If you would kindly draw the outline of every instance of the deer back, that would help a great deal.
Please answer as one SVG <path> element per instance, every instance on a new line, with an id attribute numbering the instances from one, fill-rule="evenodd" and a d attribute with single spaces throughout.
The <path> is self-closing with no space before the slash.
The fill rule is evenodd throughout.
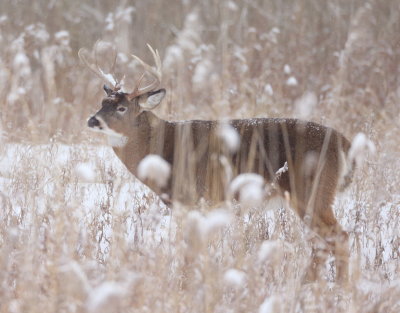
<path id="1" fill-rule="evenodd" d="M 274 178 L 277 171 L 287 163 L 289 169 L 277 182 L 282 190 L 291 192 L 293 195 L 309 193 L 313 183 L 317 176 L 330 171 L 332 178 L 332 187 L 336 192 L 336 186 L 343 167 L 341 154 L 346 154 L 349 148 L 349 142 L 340 134 L 334 130 L 315 123 L 302 121 L 294 119 L 251 119 L 233 120 L 228 123 L 238 132 L 240 140 L 240 147 L 235 153 L 228 150 L 218 133 L 220 123 L 216 121 L 204 121 L 168 122 L 160 119 L 150 112 L 144 112 L 141 127 L 124 147 L 114 147 L 115 151 L 131 172 L 136 175 L 136 171 L 139 161 L 148 154 L 158 154 L 172 166 L 172 173 L 171 178 L 167 186 L 160 190 L 155 186 L 151 186 L 159 192 L 168 194 L 172 198 L 185 202 L 196 202 L 199 198 L 203 197 L 212 202 L 217 202 L 225 199 L 227 195 L 227 189 L 230 179 L 242 173 L 256 173 L 264 177 L 268 182 Z"/>

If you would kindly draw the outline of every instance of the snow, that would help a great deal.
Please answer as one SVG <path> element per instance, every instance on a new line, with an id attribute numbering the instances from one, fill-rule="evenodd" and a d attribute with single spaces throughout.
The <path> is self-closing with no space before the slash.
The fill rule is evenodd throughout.
<path id="1" fill-rule="evenodd" d="M 273 96 L 274 92 L 272 86 L 270 84 L 266 84 L 264 88 L 264 92 L 270 96 Z"/>
<path id="2" fill-rule="evenodd" d="M 207 59 L 204 59 L 196 65 L 194 73 L 192 79 L 192 83 L 196 89 L 197 90 L 201 90 L 201 88 L 200 87 L 207 83 L 213 70 L 213 65 L 211 61 Z"/>
<path id="3" fill-rule="evenodd" d="M 215 232 L 225 227 L 230 226 L 229 225 L 233 218 L 232 214 L 228 211 L 223 209 L 217 209 L 210 212 L 205 216 L 198 211 L 190 211 L 187 215 L 187 222 L 190 232 L 194 228 L 204 239 L 211 235 Z"/>
<path id="4" fill-rule="evenodd" d="M 69 47 L 70 43 L 70 35 L 68 31 L 64 30 L 57 32 L 54 35 L 55 40 L 61 45 L 67 47 Z"/>
<path id="5" fill-rule="evenodd" d="M 374 143 L 370 140 L 367 137 L 364 133 L 358 133 L 354 138 L 351 145 L 348 155 L 350 162 L 355 161 L 357 166 L 359 167 L 364 161 L 368 153 L 373 154 L 375 153 L 376 149 Z"/>
<path id="6" fill-rule="evenodd" d="M 109 13 L 106 18 L 105 20 L 106 24 L 105 29 L 106 31 L 110 31 L 110 32 L 114 30 L 115 26 L 113 14 L 111 13 Z"/>
<path id="7" fill-rule="evenodd" d="M 226 271 L 224 275 L 224 281 L 229 285 L 233 287 L 241 287 L 244 285 L 246 278 L 246 274 L 242 271 L 235 269 L 230 269 Z"/>
<path id="8" fill-rule="evenodd" d="M 228 1 L 227 4 L 228 9 L 230 9 L 232 11 L 238 11 L 239 8 L 238 7 L 236 3 L 232 1 Z"/>
<path id="9" fill-rule="evenodd" d="M 75 261 L 71 260 L 69 263 L 59 267 L 59 271 L 65 273 L 70 277 L 71 277 L 71 275 L 75 278 L 78 283 L 80 288 L 84 293 L 88 293 L 91 291 L 91 287 L 88 279 L 80 264 Z"/>
<path id="10" fill-rule="evenodd" d="M 259 313 L 280 313 L 281 311 L 281 306 L 279 300 L 277 296 L 272 296 L 267 298 L 266 298 L 259 308 Z"/>
<path id="11" fill-rule="evenodd" d="M 246 184 L 241 188 L 240 192 L 240 196 L 239 198 L 241 203 L 246 207 L 255 207 L 261 205 L 263 200 L 264 194 L 264 192 L 261 185 L 253 184 Z"/>
<path id="12" fill-rule="evenodd" d="M 1 24 L 7 21 L 8 19 L 9 18 L 5 15 L 1 15 L 0 18 L 0 24 Z"/>
<path id="13" fill-rule="evenodd" d="M 279 168 L 276 172 L 277 173 L 275 173 L 278 178 L 284 173 L 288 171 L 288 166 L 287 162 L 285 162 L 283 167 Z"/>
<path id="14" fill-rule="evenodd" d="M 229 152 L 233 153 L 237 151 L 239 149 L 240 145 L 240 137 L 238 133 L 232 126 L 227 123 L 221 123 L 218 128 L 217 135 L 218 133 L 219 138 L 223 141 L 224 145 L 228 148 Z"/>
<path id="15" fill-rule="evenodd" d="M 271 30 L 272 34 L 273 33 L 279 34 L 280 33 L 280 29 L 277 27 L 273 27 Z"/>
<path id="16" fill-rule="evenodd" d="M 245 173 L 241 174 L 234 178 L 230 185 L 230 193 L 232 198 L 238 195 L 238 199 L 241 203 L 243 205 L 247 207 L 254 207 L 260 205 L 264 199 L 264 181 L 263 177 L 257 174 L 251 173 Z"/>
<path id="17" fill-rule="evenodd" d="M 28 78 L 31 73 L 31 68 L 29 59 L 25 53 L 23 52 L 18 52 L 15 56 L 13 60 L 13 69 L 16 75 L 17 75 L 22 78 Z M 24 88 L 20 86 L 14 86 L 16 87 L 12 89 L 19 89 L 17 90 L 24 89 Z"/>
<path id="18" fill-rule="evenodd" d="M 289 75 L 290 73 L 291 75 L 291 69 L 289 65 L 287 64 L 285 64 L 284 67 L 284 73 Z"/>
<path id="19" fill-rule="evenodd" d="M 21 305 L 21 301 L 16 299 L 15 299 L 11 301 L 10 302 L 8 309 L 10 313 L 17 313 L 22 312 Z"/>
<path id="20" fill-rule="evenodd" d="M 122 297 L 124 296 L 127 291 L 121 284 L 111 281 L 106 281 L 92 291 L 89 296 L 87 303 L 87 307 L 89 312 L 109 312 L 109 309 L 113 308 L 118 307 L 117 304 Z"/>
<path id="21" fill-rule="evenodd" d="M 172 68 L 174 67 L 176 63 L 177 63 L 183 59 L 183 52 L 181 48 L 177 45 L 171 45 L 166 49 L 165 56 L 163 62 L 163 67 L 167 69 Z"/>
<path id="22" fill-rule="evenodd" d="M 299 118 L 305 119 L 309 117 L 315 108 L 318 103 L 318 99 L 316 94 L 314 92 L 308 91 L 295 101 L 295 110 Z"/>
<path id="23" fill-rule="evenodd" d="M 144 181 L 149 180 L 156 183 L 160 187 L 164 187 L 167 185 L 171 172 L 171 168 L 170 164 L 161 157 L 157 155 L 148 155 L 141 160 L 138 166 L 138 170 L 137 170 L 139 178 Z"/>
<path id="24" fill-rule="evenodd" d="M 38 23 L 29 25 L 25 28 L 25 32 L 30 36 L 36 40 L 38 44 L 43 45 L 49 40 L 50 36 L 46 29 L 45 25 L 41 23 Z"/>
<path id="25" fill-rule="evenodd" d="M 116 86 L 117 85 L 117 81 L 113 75 L 109 73 L 105 73 L 102 69 L 98 68 L 98 69 L 100 73 L 104 78 L 107 81 L 113 86 Z"/>
<path id="26" fill-rule="evenodd" d="M 175 235 L 175 222 L 168 208 L 158 204 L 151 207 L 143 212 L 138 212 L 137 207 L 143 204 L 143 196 L 149 194 L 148 188 L 134 178 L 117 157 L 109 146 L 48 144 L 38 145 L 14 144 L 5 144 L 0 150 L 0 201 L 12 207 L 12 216 L 24 216 L 23 226 L 30 227 L 34 215 L 43 214 L 49 210 L 64 210 L 66 204 L 72 208 L 78 208 L 71 211 L 72 215 L 80 221 L 80 226 L 84 235 L 87 226 L 95 219 L 102 219 L 104 214 L 101 208 L 107 205 L 111 210 L 111 215 L 116 218 L 120 216 L 126 217 L 127 239 L 138 240 L 137 235 L 148 247 L 159 246 L 161 242 L 165 242 Z M 102 251 L 107 251 L 109 244 L 105 241 L 100 244 Z M 104 235 L 109 239 L 113 234 L 112 228 L 108 228 Z M 135 233 L 138 227 L 140 231 Z"/>
<path id="27" fill-rule="evenodd" d="M 87 182 L 93 182 L 95 178 L 95 170 L 93 167 L 93 165 L 87 162 L 82 162 L 84 163 L 78 163 L 75 168 L 75 170 L 78 176 L 83 180 Z"/>
<path id="28" fill-rule="evenodd" d="M 124 7 L 120 6 L 122 7 L 117 7 L 117 9 L 115 13 L 115 19 L 119 22 L 123 22 L 127 24 L 130 24 L 132 21 L 132 14 L 137 10 L 132 6 Z"/>
<path id="29" fill-rule="evenodd" d="M 290 86 L 297 86 L 298 84 L 298 83 L 297 79 L 293 76 L 292 76 L 288 78 L 286 82 L 287 85 Z"/>
<path id="30" fill-rule="evenodd" d="M 16 54 L 14 58 L 14 62 L 13 64 L 16 69 L 23 68 L 21 67 L 29 66 L 29 60 L 27 56 L 24 53 L 20 52 Z"/>
<path id="31" fill-rule="evenodd" d="M 212 211 L 207 214 L 205 219 L 204 220 L 204 224 L 203 228 L 207 234 L 209 234 L 220 229 L 225 227 L 229 225 L 232 220 L 233 217 L 232 217 L 231 213 L 226 210 L 222 209 L 217 209 Z"/>
<path id="32" fill-rule="evenodd" d="M 17 240 L 22 228 L 29 229 L 35 217 L 46 214 L 50 211 L 70 210 L 73 217 L 79 224 L 78 228 L 84 241 L 87 225 L 94 222 L 106 224 L 103 235 L 107 240 L 101 241 L 99 245 L 103 254 L 107 254 L 109 243 L 115 233 L 113 223 L 105 222 L 106 218 L 124 221 L 126 229 L 124 234 L 128 242 L 136 243 L 140 241 L 144 250 L 151 248 L 174 250 L 174 246 L 168 244 L 175 238 L 177 223 L 171 210 L 155 202 L 151 204 L 148 199 L 149 190 L 129 173 L 110 147 L 86 144 L 68 145 L 53 143 L 38 145 L 16 144 L 2 144 L 0 151 L 0 205 L 6 210 L 0 211 L 0 217 L 4 219 L 8 215 L 23 217 L 18 229 L 10 226 L 7 237 Z M 343 202 L 335 204 L 346 209 L 344 215 L 339 217 L 339 222 L 346 231 L 350 231 L 352 241 L 356 235 L 360 249 L 362 268 L 375 262 L 378 257 L 387 264 L 387 272 L 390 280 L 394 280 L 396 271 L 393 254 L 398 253 L 398 246 L 394 238 L 398 237 L 398 229 L 395 217 L 399 210 L 395 203 L 384 203 L 375 210 L 379 218 L 370 216 L 378 222 L 369 232 L 365 231 L 369 226 L 360 222 L 368 219 L 371 211 L 367 200 L 354 199 L 354 194 L 350 190 L 338 198 Z M 198 229 L 198 236 L 205 241 L 221 231 L 233 229 L 236 217 L 234 210 L 223 207 L 206 212 L 190 211 L 186 216 L 187 225 Z M 238 195 L 240 201 L 246 205 L 252 206 L 262 200 L 264 184 L 263 178 L 254 174 L 248 173 L 237 176 L 231 183 L 229 191 L 234 195 Z M 255 248 L 257 261 L 260 265 L 272 262 L 286 250 L 287 245 L 279 239 L 265 241 Z M 78 282 L 86 280 L 80 268 L 67 262 L 61 270 L 74 276 Z M 266 231 L 270 234 L 274 232 L 276 227 L 274 210 L 262 212 L 268 222 Z M 225 272 L 224 282 L 231 285 L 239 285 L 240 270 Z M 355 138 L 355 147 L 366 142 L 366 136 Z M 259 309 L 267 310 L 273 303 L 270 298 Z M 107 285 L 96 291 L 107 298 Z M 379 238 L 382 250 L 379 256 L 377 253 L 377 242 L 375 238 Z M 97 299 L 93 293 L 90 307 L 96 307 Z M 253 210 L 243 218 L 252 219 Z M 147 208 L 143 211 L 138 210 L 145 202 Z M 282 204 L 270 207 L 282 207 Z M 109 300 L 115 296 L 111 294 Z M 87 290 L 88 286 L 81 288 Z"/>
<path id="33" fill-rule="evenodd" d="M 261 264 L 262 263 L 266 261 L 272 261 L 276 259 L 277 255 L 281 254 L 280 253 L 280 245 L 279 241 L 273 240 L 267 240 L 269 241 L 264 241 L 260 247 L 258 253 L 258 260 Z"/>

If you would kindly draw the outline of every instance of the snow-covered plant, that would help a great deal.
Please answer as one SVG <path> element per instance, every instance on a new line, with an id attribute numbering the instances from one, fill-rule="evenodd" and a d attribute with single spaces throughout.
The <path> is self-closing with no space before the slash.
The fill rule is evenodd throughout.
<path id="1" fill-rule="evenodd" d="M 213 210 L 207 214 L 205 216 L 198 211 L 190 211 L 187 216 L 188 231 L 192 232 L 194 231 L 199 237 L 199 239 L 206 239 L 212 234 L 217 231 L 226 227 L 231 223 L 233 217 L 231 213 L 226 210 L 222 209 Z"/>
<path id="2" fill-rule="evenodd" d="M 171 168 L 170 164 L 158 155 L 147 155 L 139 164 L 137 169 L 138 173 L 138 177 L 143 180 L 149 180 L 155 183 L 160 187 L 165 187 L 168 182 L 171 172 Z"/>
<path id="3" fill-rule="evenodd" d="M 281 307 L 280 300 L 278 296 L 271 296 L 266 298 L 259 308 L 259 313 L 278 313 L 282 312 Z"/>
<path id="4" fill-rule="evenodd" d="M 264 199 L 264 193 L 265 195 L 264 186 L 264 178 L 258 174 L 250 173 L 241 174 L 234 178 L 230 185 L 230 189 L 229 189 L 231 197 L 237 197 L 241 204 L 247 207 L 254 207 L 260 205 Z"/>
<path id="5" fill-rule="evenodd" d="M 89 182 L 93 182 L 95 178 L 96 172 L 95 174 L 95 169 L 93 168 L 93 164 L 86 162 L 80 162 L 82 163 L 78 163 L 75 168 L 75 171 L 78 176 L 85 181 Z"/>
<path id="6" fill-rule="evenodd" d="M 245 273 L 242 271 L 232 268 L 230 269 L 228 269 L 224 274 L 224 280 L 228 285 L 233 287 L 236 288 L 245 287 L 246 279 L 246 273 Z"/>
<path id="7" fill-rule="evenodd" d="M 348 157 L 351 162 L 355 162 L 357 166 L 361 166 L 365 159 L 368 154 L 374 154 L 376 150 L 376 148 L 373 142 L 369 139 L 367 137 L 364 133 L 358 133 L 354 138 L 351 145 L 350 149 L 348 153 Z"/>
<path id="8" fill-rule="evenodd" d="M 222 122 L 219 125 L 217 133 L 220 138 L 223 142 L 224 144 L 227 148 L 229 152 L 233 153 L 237 151 L 239 149 L 240 145 L 240 138 L 238 133 L 230 124 Z"/>

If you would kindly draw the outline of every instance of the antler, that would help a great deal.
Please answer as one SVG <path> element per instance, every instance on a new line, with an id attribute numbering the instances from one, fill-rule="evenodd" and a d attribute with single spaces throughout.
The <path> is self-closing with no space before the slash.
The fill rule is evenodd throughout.
<path id="1" fill-rule="evenodd" d="M 86 49 L 82 48 L 78 51 L 78 55 L 81 61 L 95 74 L 106 83 L 111 85 L 112 86 L 115 92 L 121 88 L 120 83 L 115 77 L 111 74 L 104 73 L 102 69 L 98 66 L 97 59 L 97 47 L 99 42 L 96 42 L 94 50 L 95 50 L 95 65 L 90 63 L 87 59 L 85 55 L 89 54 L 89 53 Z M 113 63 L 112 68 L 114 68 L 116 61 L 117 56 L 115 52 L 115 55 Z"/>
<path id="2" fill-rule="evenodd" d="M 145 70 L 137 82 L 135 89 L 132 93 L 128 94 L 128 98 L 131 99 L 155 89 L 159 86 L 162 77 L 161 68 L 161 60 L 158 51 L 153 49 L 148 43 L 147 45 L 152 54 L 156 67 L 155 69 L 151 66 L 142 61 L 138 56 L 132 55 L 132 57 L 136 60 L 142 65 Z M 144 87 L 140 88 L 141 83 L 144 77 L 146 72 L 153 76 L 154 80 L 148 85 Z"/>

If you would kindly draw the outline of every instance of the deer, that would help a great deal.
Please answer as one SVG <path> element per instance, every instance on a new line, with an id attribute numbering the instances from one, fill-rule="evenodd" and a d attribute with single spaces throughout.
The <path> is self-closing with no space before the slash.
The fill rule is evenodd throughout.
<path id="1" fill-rule="evenodd" d="M 177 201 L 186 204 L 196 204 L 202 199 L 213 205 L 225 200 L 228 195 L 226 168 L 228 164 L 233 177 L 245 173 L 254 173 L 260 175 L 268 182 L 275 181 L 281 194 L 289 195 L 290 206 L 315 234 L 326 241 L 327 253 L 332 253 L 336 259 L 336 281 L 346 282 L 348 278 L 348 262 L 349 256 L 348 233 L 343 230 L 335 217 L 332 206 L 336 193 L 349 185 L 353 172 L 353 166 L 347 157 L 351 145 L 344 135 L 333 129 L 314 122 L 290 118 L 257 118 L 235 119 L 224 122 L 234 129 L 239 136 L 240 144 L 236 152 L 226 148 L 218 134 L 221 122 L 217 120 L 201 120 L 169 121 L 158 117 L 153 111 L 162 101 L 167 91 L 161 87 L 161 61 L 158 51 L 148 46 L 155 63 L 155 68 L 146 63 L 136 56 L 131 55 L 145 69 L 131 92 L 123 92 L 117 81 L 89 62 L 81 49 L 78 54 L 82 62 L 107 83 L 103 87 L 106 95 L 101 104 L 101 109 L 88 119 L 87 126 L 92 130 L 101 132 L 107 136 L 109 143 L 117 156 L 134 176 L 138 177 L 138 165 L 148 154 L 158 155 L 171 165 L 171 174 L 167 184 L 161 187 L 149 181 L 142 181 L 163 198 L 168 205 Z M 306 275 L 308 281 L 317 280 L 317 270 L 325 261 L 317 247 L 312 250 L 312 260 Z M 288 168 L 277 179 L 275 173 L 286 164 Z M 146 85 L 142 87 L 145 74 L 151 79 Z"/>

